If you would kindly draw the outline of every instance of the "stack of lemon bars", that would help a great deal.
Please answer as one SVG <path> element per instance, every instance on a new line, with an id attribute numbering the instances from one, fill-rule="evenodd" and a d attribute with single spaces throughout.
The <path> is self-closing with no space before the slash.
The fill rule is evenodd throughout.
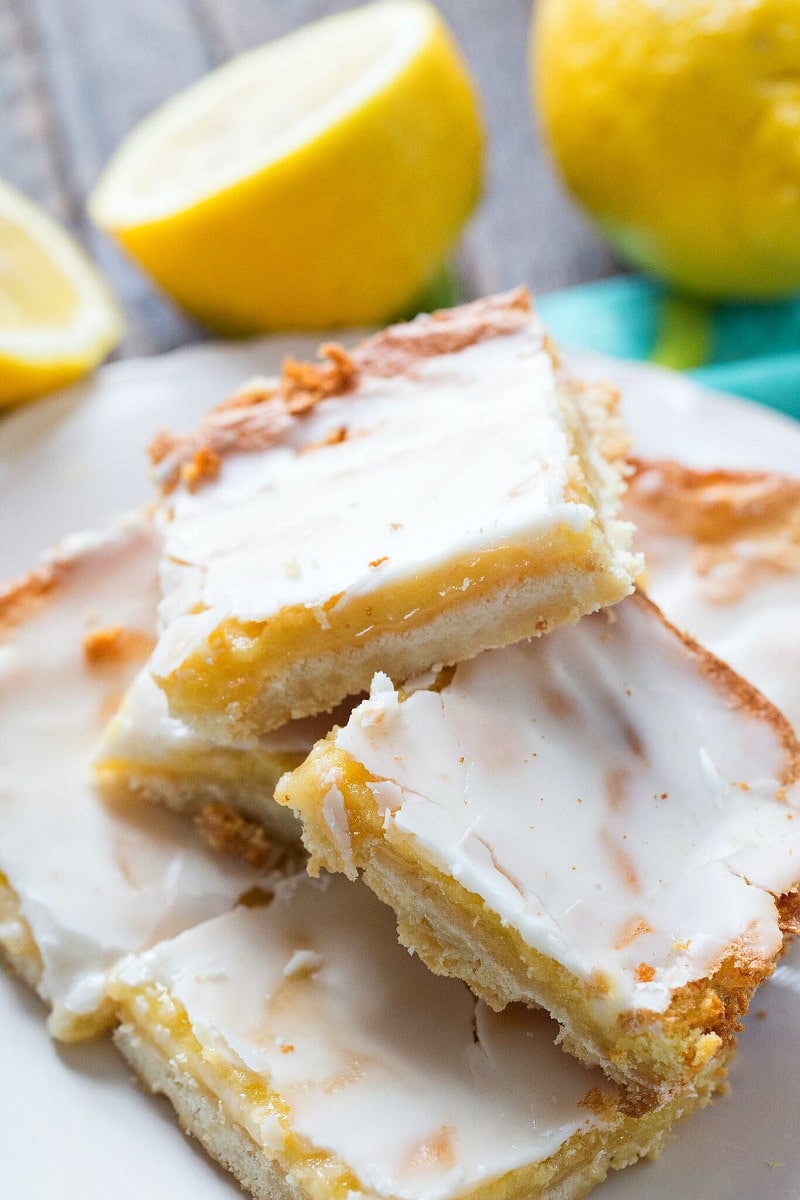
<path id="1" fill-rule="evenodd" d="M 279 381 L 256 380 L 207 414 L 193 433 L 157 436 L 151 452 L 160 495 L 150 510 L 121 518 L 109 534 L 71 537 L 0 598 L 0 693 L 5 748 L 0 765 L 0 936 L 7 960 L 47 1003 L 52 1035 L 72 1041 L 108 1030 L 146 1087 L 167 1094 L 184 1126 L 260 1200 L 570 1200 L 641 1157 L 657 1154 L 673 1125 L 720 1092 L 753 991 L 772 971 L 800 915 L 800 591 L 800 481 L 632 460 L 611 388 L 579 383 L 566 374 L 523 289 L 389 328 L 350 352 L 324 345 L 318 364 L 287 363 Z"/>

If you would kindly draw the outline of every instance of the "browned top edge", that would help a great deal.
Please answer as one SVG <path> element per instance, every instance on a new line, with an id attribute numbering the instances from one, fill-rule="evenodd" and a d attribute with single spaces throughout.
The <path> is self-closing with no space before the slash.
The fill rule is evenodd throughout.
<path id="1" fill-rule="evenodd" d="M 800 536 L 800 479 L 765 472 L 721 469 L 700 470 L 667 460 L 644 460 L 633 458 L 634 473 L 630 481 L 627 503 L 631 516 L 652 520 L 665 534 L 689 537 L 698 542 L 724 542 L 745 534 L 756 535 L 796 525 Z M 658 476 L 658 487 L 650 488 L 648 483 Z"/>
<path id="2" fill-rule="evenodd" d="M 352 354 L 359 372 L 380 377 L 390 377 L 412 369 L 421 359 L 456 353 L 478 343 L 517 332 L 530 322 L 532 313 L 530 294 L 524 286 L 510 291 L 481 299 L 453 308 L 420 315 L 411 321 L 392 325 L 361 343 Z M 544 345 L 544 331 L 540 336 Z"/>
<path id="3" fill-rule="evenodd" d="M 654 602 L 643 592 L 638 589 L 628 600 L 651 612 L 670 633 L 679 640 L 692 656 L 703 676 L 710 682 L 717 692 L 732 702 L 736 708 L 771 726 L 784 752 L 784 760 L 778 781 L 784 786 L 800 781 L 800 741 L 784 714 L 754 686 L 741 676 L 727 663 L 714 655 L 692 637 L 671 623 Z"/>
<path id="4" fill-rule="evenodd" d="M 157 479 L 165 493 L 182 483 L 191 490 L 217 475 L 221 457 L 228 453 L 259 451 L 277 443 L 287 428 L 325 398 L 354 392 L 364 376 L 388 378 L 408 372 L 427 358 L 456 353 L 478 343 L 517 332 L 531 322 L 532 312 L 528 289 L 521 287 L 454 308 L 421 315 L 410 322 L 393 325 L 365 340 L 350 354 L 334 342 L 320 347 L 321 363 L 303 363 L 287 358 L 277 384 L 257 379 L 210 410 L 194 431 L 180 437 L 163 430 L 156 435 L 149 451 Z"/>

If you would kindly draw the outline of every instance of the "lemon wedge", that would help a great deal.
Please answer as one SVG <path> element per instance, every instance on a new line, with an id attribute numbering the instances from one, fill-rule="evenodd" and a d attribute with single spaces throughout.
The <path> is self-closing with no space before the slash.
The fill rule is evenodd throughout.
<path id="1" fill-rule="evenodd" d="M 185 309 L 221 332 L 241 334 L 273 328 L 307 328 L 380 322 L 394 315 L 438 273 L 478 195 L 481 171 L 482 132 L 475 91 L 456 45 L 435 8 L 422 0 L 382 0 L 320 21 L 242 55 L 200 80 L 146 119 L 118 148 L 90 199 L 90 213 Z"/>
<path id="2" fill-rule="evenodd" d="M 22 403 L 76 379 L 93 369 L 119 341 L 122 335 L 122 321 L 113 299 L 96 271 L 75 242 L 43 210 L 5 183 L 0 182 L 0 407 Z"/>

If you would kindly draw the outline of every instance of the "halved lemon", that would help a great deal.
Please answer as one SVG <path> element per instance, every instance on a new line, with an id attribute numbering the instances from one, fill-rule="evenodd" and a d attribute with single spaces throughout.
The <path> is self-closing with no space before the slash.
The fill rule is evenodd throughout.
<path id="1" fill-rule="evenodd" d="M 90 199 L 90 214 L 182 305 L 205 323 L 227 333 L 380 322 L 394 315 L 439 271 L 478 195 L 481 171 L 482 131 L 475 92 L 458 49 L 436 10 L 423 0 L 380 0 L 364 7 L 331 17 L 235 58 L 176 97 L 144 121 L 119 147 Z"/>
<path id="2" fill-rule="evenodd" d="M 0 182 L 0 407 L 19 404 L 79 378 L 96 366 L 119 341 L 122 335 L 122 321 L 116 305 L 98 273 L 75 242 L 43 210 L 5 183 Z"/>

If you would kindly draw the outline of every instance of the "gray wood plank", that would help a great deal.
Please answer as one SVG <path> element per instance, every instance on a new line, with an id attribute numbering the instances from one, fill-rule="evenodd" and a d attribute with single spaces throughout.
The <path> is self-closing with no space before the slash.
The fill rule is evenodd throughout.
<path id="1" fill-rule="evenodd" d="M 484 0 L 438 0 L 438 6 L 449 21 L 473 71 L 482 97 L 488 136 L 487 186 L 483 202 L 467 236 L 466 255 L 472 266 L 472 282 L 476 292 L 487 292 L 525 282 L 539 293 L 617 272 L 619 268 L 600 239 L 569 200 L 556 177 L 535 125 L 530 97 L 528 46 L 532 7 L 528 0 L 502 0 L 488 5 Z"/>
<path id="2" fill-rule="evenodd" d="M 323 16 L 352 6 L 349 0 L 141 0 L 123 4 L 100 0 L 0 0 L 0 174 L 41 202 L 72 228 L 99 264 L 127 311 L 128 331 L 123 354 L 152 353 L 203 336 L 86 220 L 84 199 L 112 151 L 126 133 L 159 103 L 233 54 Z M 457 259 L 466 294 L 479 294 L 525 281 L 541 293 L 618 270 L 609 252 L 563 193 L 532 121 L 527 73 L 527 46 L 531 7 L 527 0 L 439 0 L 439 6 L 458 38 L 481 91 L 488 134 L 487 182 L 482 203 L 462 242 Z"/>
<path id="3" fill-rule="evenodd" d="M 100 0 L 26 0 L 32 9 L 70 165 L 73 190 L 84 215 L 80 232 L 123 304 L 128 318 L 128 333 L 123 349 L 124 354 L 153 353 L 203 336 L 197 327 L 174 307 L 85 217 L 85 199 L 111 153 L 125 134 L 154 107 L 204 73 L 212 65 L 197 30 L 191 4 L 177 0 L 118 4 Z"/>
<path id="4" fill-rule="evenodd" d="M 157 104 L 207 70 L 210 64 L 187 3 L 114 5 L 99 0 L 9 0 L 20 25 L 31 31 L 29 40 L 38 78 L 42 80 L 52 127 L 50 157 L 62 164 L 61 174 L 68 194 L 69 226 L 92 255 L 126 310 L 127 332 L 122 354 L 152 353 L 202 336 L 198 329 L 155 291 L 147 279 L 88 221 L 84 202 L 104 163 L 123 135 Z M 16 163 L 4 155 L 0 171 L 15 183 Z"/>
<path id="5" fill-rule="evenodd" d="M 42 73 L 42 63 L 35 32 L 24 9 L 8 0 L 0 4 L 0 152 L 0 174 L 43 205 L 60 221 L 74 225 L 77 214 L 61 152 L 46 80 Z"/>

